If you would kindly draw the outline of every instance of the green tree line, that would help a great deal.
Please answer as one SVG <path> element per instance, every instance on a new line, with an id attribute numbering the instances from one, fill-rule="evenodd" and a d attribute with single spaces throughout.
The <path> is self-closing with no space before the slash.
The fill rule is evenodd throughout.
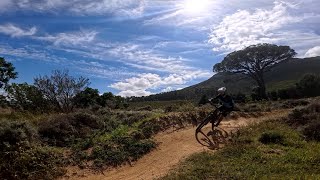
<path id="1" fill-rule="evenodd" d="M 98 90 L 88 87 L 90 83 L 88 78 L 82 77 L 82 76 L 78 78 L 71 76 L 67 70 L 54 70 L 51 75 L 41 76 L 34 78 L 34 84 L 20 83 L 15 83 L 9 84 L 9 80 L 17 78 L 18 74 L 12 64 L 13 63 L 7 62 L 4 58 L 0 58 L 0 68 L 1 72 L 0 83 L 0 87 L 6 92 L 0 96 L 0 106 L 8 106 L 17 110 L 29 111 L 42 113 L 51 111 L 58 112 L 72 112 L 76 108 L 87 108 L 91 107 L 93 108 L 106 107 L 114 109 L 122 107 L 127 108 L 129 104 L 125 103 L 125 98 L 118 96 L 116 96 L 110 92 L 107 92 L 100 95 Z"/>

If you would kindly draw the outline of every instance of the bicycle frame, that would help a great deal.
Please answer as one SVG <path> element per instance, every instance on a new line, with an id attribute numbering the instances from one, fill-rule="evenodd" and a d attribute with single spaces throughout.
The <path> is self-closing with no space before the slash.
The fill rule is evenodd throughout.
<path id="1" fill-rule="evenodd" d="M 218 126 L 222 119 L 222 115 L 217 105 L 213 105 L 215 106 L 215 109 L 208 114 L 206 118 L 204 118 L 204 119 L 197 127 L 195 134 L 196 139 L 201 145 L 205 146 L 210 147 L 214 146 L 208 137 L 203 131 L 202 133 L 202 128 L 208 124 L 211 120 L 215 120 L 212 123 L 212 128 L 211 126 L 212 132 L 214 132 L 216 127 Z M 201 138 L 197 137 L 201 135 L 207 138 L 205 138 L 199 139 Z M 221 136 L 222 134 L 218 135 Z"/>

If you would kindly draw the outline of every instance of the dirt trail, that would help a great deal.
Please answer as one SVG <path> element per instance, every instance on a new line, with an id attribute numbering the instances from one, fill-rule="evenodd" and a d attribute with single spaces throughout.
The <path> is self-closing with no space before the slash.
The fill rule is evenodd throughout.
<path id="1" fill-rule="evenodd" d="M 131 165 L 126 165 L 121 167 L 112 169 L 99 173 L 90 172 L 89 170 L 80 170 L 77 168 L 68 168 L 68 174 L 72 176 L 69 179 L 79 180 L 77 179 L 94 180 L 116 180 L 120 179 L 131 180 L 139 180 L 141 179 L 146 180 L 158 178 L 167 174 L 169 170 L 173 168 L 181 161 L 192 154 L 203 151 L 207 151 L 208 149 L 198 144 L 194 136 L 195 131 L 195 127 L 190 127 L 174 132 L 164 132 L 159 134 L 155 136 L 155 140 L 160 143 L 157 149 L 146 155 L 130 166 Z M 256 118 L 250 118 L 246 119 L 242 118 L 235 120 L 226 121 L 221 123 L 221 127 L 228 132 L 235 130 L 241 126 L 245 126 L 253 122 L 262 121 L 266 119 L 279 117 L 285 115 L 286 113 L 282 111 L 278 112 L 274 112 L 264 116 L 258 119 Z"/>

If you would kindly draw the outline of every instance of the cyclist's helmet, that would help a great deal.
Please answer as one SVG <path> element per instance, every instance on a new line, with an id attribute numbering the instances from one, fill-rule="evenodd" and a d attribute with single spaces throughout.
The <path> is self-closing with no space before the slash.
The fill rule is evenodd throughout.
<path id="1" fill-rule="evenodd" d="M 222 87 L 217 90 L 217 91 L 219 95 L 227 93 L 226 92 L 226 87 Z"/>

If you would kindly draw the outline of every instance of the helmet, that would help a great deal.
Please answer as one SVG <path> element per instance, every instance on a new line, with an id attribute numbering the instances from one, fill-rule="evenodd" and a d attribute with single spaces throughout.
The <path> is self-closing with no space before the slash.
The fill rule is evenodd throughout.
<path id="1" fill-rule="evenodd" d="M 218 94 L 224 94 L 226 91 L 226 87 L 222 87 L 217 90 Z"/>

